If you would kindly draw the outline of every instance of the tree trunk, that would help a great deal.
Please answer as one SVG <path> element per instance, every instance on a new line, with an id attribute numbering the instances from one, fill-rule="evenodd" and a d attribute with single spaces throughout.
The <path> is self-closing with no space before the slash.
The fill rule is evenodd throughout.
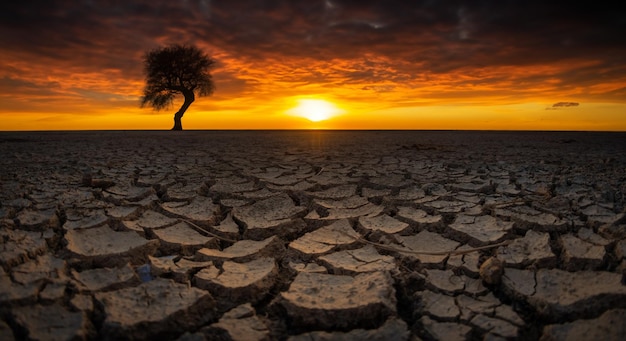
<path id="1" fill-rule="evenodd" d="M 182 118 L 185 112 L 193 102 L 195 98 L 193 91 L 185 91 L 183 92 L 184 98 L 184 102 L 179 111 L 175 113 L 174 118 L 174 127 L 171 129 L 175 131 L 179 131 L 183 130 L 182 125 Z"/>

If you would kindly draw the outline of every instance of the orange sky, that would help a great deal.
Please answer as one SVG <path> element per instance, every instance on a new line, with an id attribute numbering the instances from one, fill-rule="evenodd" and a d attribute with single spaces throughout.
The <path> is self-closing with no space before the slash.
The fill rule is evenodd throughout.
<path id="1" fill-rule="evenodd" d="M 60 1 L 45 2 L 41 7 L 15 2 L 0 5 L 0 130 L 149 129 L 171 129 L 178 102 L 171 109 L 158 112 L 139 106 L 143 85 L 142 56 L 147 51 L 167 43 L 189 43 L 197 45 L 219 62 L 212 72 L 217 89 L 212 97 L 198 97 L 182 119 L 184 129 L 424 129 L 595 130 L 626 131 L 626 27 L 619 11 L 611 8 L 561 7 L 538 1 L 515 2 L 485 1 L 478 6 L 462 2 L 350 1 L 323 0 L 306 2 L 210 1 L 161 2 L 148 0 L 113 6 L 87 1 L 69 6 Z M 333 117 L 316 123 L 293 114 L 299 102 L 306 99 L 327 101 L 337 108 Z"/>

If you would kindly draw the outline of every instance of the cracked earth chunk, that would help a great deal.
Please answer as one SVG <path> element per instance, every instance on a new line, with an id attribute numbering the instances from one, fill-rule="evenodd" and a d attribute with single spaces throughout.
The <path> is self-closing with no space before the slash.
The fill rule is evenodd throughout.
<path id="1" fill-rule="evenodd" d="M 35 303 L 40 287 L 40 283 L 29 283 L 25 285 L 13 282 L 8 273 L 7 275 L 1 267 L 0 270 L 0 302 L 4 305 L 16 303 Z"/>
<path id="2" fill-rule="evenodd" d="M 361 274 L 354 277 L 337 275 L 319 274 L 302 272 L 297 275 L 287 291 L 281 292 L 276 302 L 284 307 L 293 326 L 299 327 L 331 330 L 370 326 L 396 313 L 396 304 L 395 291 L 391 277 L 387 273 L 379 272 Z"/>
<path id="3" fill-rule="evenodd" d="M 253 191 L 257 189 L 254 182 L 249 181 L 243 178 L 229 178 L 225 179 L 219 179 L 214 185 L 210 187 L 210 191 L 214 192 L 230 194 L 236 193 L 247 192 Z"/>
<path id="4" fill-rule="evenodd" d="M 505 236 L 513 228 L 513 222 L 506 222 L 488 215 L 478 216 L 469 216 L 461 214 L 457 216 L 454 223 L 450 224 L 449 228 L 453 230 L 455 235 L 467 239 L 470 244 L 483 245 L 502 241 Z"/>
<path id="5" fill-rule="evenodd" d="M 12 278 L 18 283 L 25 284 L 43 280 L 63 280 L 67 279 L 65 274 L 66 268 L 66 262 L 62 259 L 57 258 L 49 254 L 44 254 L 31 261 L 22 264 L 12 269 Z"/>
<path id="6" fill-rule="evenodd" d="M 93 298 L 91 295 L 81 294 L 75 294 L 70 301 L 70 306 L 74 309 L 84 312 L 88 313 L 92 313 L 94 311 L 94 307 Z"/>
<path id="7" fill-rule="evenodd" d="M 325 208 L 330 209 L 354 209 L 365 205 L 369 203 L 367 198 L 360 196 L 352 196 L 347 198 L 334 200 L 330 199 L 314 199 L 313 201 L 317 204 Z"/>
<path id="8" fill-rule="evenodd" d="M 185 185 L 179 182 L 167 188 L 167 197 L 171 200 L 177 200 L 175 201 L 183 200 L 185 201 L 190 200 L 196 196 L 199 192 L 203 185 L 198 183 Z"/>
<path id="9" fill-rule="evenodd" d="M 0 249 L 3 249 L 0 253 L 0 265 L 10 267 L 12 267 L 25 262 L 30 258 L 34 258 L 47 251 L 47 245 L 46 238 L 50 235 L 54 234 L 52 230 L 48 230 L 47 232 L 35 232 L 18 230 L 6 229 L 0 229 Z"/>
<path id="10" fill-rule="evenodd" d="M 400 250 L 406 250 L 418 252 L 439 252 L 455 250 L 461 243 L 445 238 L 438 234 L 427 231 L 423 231 L 413 236 L 396 236 L 396 240 L 402 245 L 391 245 Z M 448 255 L 429 255 L 409 253 L 403 253 L 402 251 L 398 252 L 409 259 L 414 259 L 425 265 L 431 265 L 442 266 Z"/>
<path id="11" fill-rule="evenodd" d="M 59 227 L 59 220 L 55 210 L 53 209 L 41 211 L 37 211 L 29 209 L 26 209 L 19 212 L 16 217 L 16 221 L 19 226 L 25 229 L 35 231 L 42 231 L 48 229 L 53 229 Z"/>
<path id="12" fill-rule="evenodd" d="M 65 238 L 67 245 L 67 250 L 83 261 L 92 262 L 101 266 L 112 266 L 124 264 L 130 261 L 133 264 L 144 264 L 148 255 L 153 255 L 157 250 L 159 243 L 157 240 L 146 240 L 133 231 L 123 232 L 117 232 L 106 226 L 89 229 L 71 230 L 66 233 Z"/>
<path id="13" fill-rule="evenodd" d="M 71 312 L 57 304 L 46 306 L 39 305 L 14 308 L 13 311 L 15 322 L 27 331 L 28 339 L 35 340 L 83 340 L 93 337 L 93 327 L 83 312 Z"/>
<path id="14" fill-rule="evenodd" d="M 397 269 L 394 258 L 390 256 L 380 255 L 374 247 L 370 245 L 366 245 L 365 247 L 353 250 L 346 250 L 333 253 L 320 257 L 319 260 L 325 264 L 334 274 L 345 275 L 349 275 L 367 272 L 382 271 L 393 271 Z"/>
<path id="15" fill-rule="evenodd" d="M 478 314 L 471 319 L 470 323 L 485 332 L 490 333 L 501 336 L 507 338 L 513 338 L 517 337 L 518 333 L 518 327 L 514 325 L 507 321 L 496 318 L 490 317 L 482 314 Z"/>
<path id="16" fill-rule="evenodd" d="M 477 278 L 479 275 L 479 266 L 478 266 L 480 255 L 478 252 L 471 252 L 473 253 L 451 255 L 446 263 L 450 266 L 462 269 L 465 274 L 474 278 Z M 465 250 L 473 248 L 468 245 L 462 245 L 456 250 Z"/>
<path id="17" fill-rule="evenodd" d="M 278 274 L 278 269 L 276 264 L 274 258 L 265 257 L 245 263 L 237 263 L 230 261 L 225 261 L 220 269 L 216 267 L 212 267 L 204 268 L 195 275 L 193 281 L 195 286 L 210 291 L 212 295 L 216 298 L 221 308 L 231 309 L 234 304 L 240 304 L 244 302 L 248 302 L 255 303 L 264 298 L 274 284 Z"/>
<path id="18" fill-rule="evenodd" d="M 248 205 L 250 202 L 249 200 L 222 198 L 224 199 L 220 199 L 220 204 L 224 206 L 233 208 L 234 207 L 239 207 Z"/>
<path id="19" fill-rule="evenodd" d="M 503 261 L 507 266 L 516 267 L 525 267 L 533 264 L 539 267 L 547 267 L 556 265 L 556 256 L 552 251 L 550 245 L 550 238 L 548 233 L 536 232 L 532 230 L 528 230 L 523 238 L 518 238 L 514 240 L 508 245 L 497 248 L 497 258 Z"/>
<path id="20" fill-rule="evenodd" d="M 454 321 L 460 316 L 460 312 L 459 308 L 456 304 L 454 297 L 437 293 L 427 290 L 425 290 L 418 294 L 420 301 L 419 306 L 422 313 L 434 317 L 438 320 L 447 321 Z"/>
<path id="21" fill-rule="evenodd" d="M 289 191 L 296 192 L 300 192 L 307 191 L 315 187 L 315 184 L 307 181 L 301 181 L 296 183 L 288 185 L 279 185 L 268 183 L 267 186 L 268 189 L 273 190 L 284 192 Z"/>
<path id="22" fill-rule="evenodd" d="M 609 306 L 617 308 L 626 307 L 626 286 L 621 284 L 622 275 L 617 273 L 593 271 L 582 271 L 574 273 L 556 269 L 539 269 L 536 274 L 531 271 L 506 268 L 503 278 L 503 288 L 511 295 L 521 298 L 536 308 L 540 315 L 557 319 L 561 317 L 577 317 L 583 315 L 591 315 L 596 314 L 602 309 Z"/>
<path id="23" fill-rule="evenodd" d="M 0 320 L 0 340 L 4 340 L 8 341 L 15 340 L 15 337 L 12 330 L 8 324 L 2 320 Z"/>
<path id="24" fill-rule="evenodd" d="M 296 206 L 292 200 L 288 195 L 283 193 L 257 202 L 249 206 L 237 207 L 233 208 L 233 218 L 243 222 L 246 229 L 244 233 L 244 238 L 260 239 L 275 235 L 287 235 L 303 228 L 303 222 L 297 217 L 306 211 L 306 207 Z"/>
<path id="25" fill-rule="evenodd" d="M 278 237 L 270 237 L 260 241 L 248 240 L 241 240 L 228 247 L 221 251 L 216 249 L 203 248 L 197 252 L 196 257 L 200 260 L 211 260 L 215 261 L 230 260 L 238 262 L 246 262 L 261 257 L 271 257 L 280 254 L 284 249 L 282 242 Z"/>
<path id="26" fill-rule="evenodd" d="M 460 295 L 456 297 L 456 302 L 460 310 L 461 314 L 460 319 L 463 321 L 468 321 L 478 314 L 484 314 L 490 316 L 492 316 L 495 310 L 495 308 L 501 305 L 501 302 L 491 293 L 484 296 L 475 297 L 475 298 L 464 295 Z"/>
<path id="27" fill-rule="evenodd" d="M 215 339 L 239 341 L 262 341 L 269 340 L 269 329 L 256 315 L 254 309 L 249 302 L 234 308 L 223 315 L 218 322 L 211 325 L 207 328 L 201 330 L 207 335 Z"/>
<path id="28" fill-rule="evenodd" d="M 593 226 L 598 226 L 604 224 L 612 224 L 624 218 L 624 213 L 620 213 L 616 214 L 611 210 L 607 208 L 603 207 L 599 205 L 591 205 L 583 209 L 581 213 L 587 217 L 587 222 Z"/>
<path id="29" fill-rule="evenodd" d="M 476 206 L 475 204 L 460 201 L 434 200 L 436 201 L 431 201 L 424 204 L 426 206 L 430 207 L 434 209 L 440 213 L 459 213 Z"/>
<path id="30" fill-rule="evenodd" d="M 100 226 L 106 224 L 109 220 L 108 216 L 106 215 L 104 210 L 99 209 L 95 210 L 82 209 L 81 211 L 74 210 L 74 215 L 68 215 L 67 220 L 63 225 L 63 229 L 67 230 L 85 228 L 90 228 Z"/>
<path id="31" fill-rule="evenodd" d="M 240 194 L 245 198 L 258 200 L 259 199 L 265 199 L 273 196 L 280 195 L 280 192 L 275 192 L 271 191 L 266 188 L 265 188 L 252 192 L 248 192 Z"/>
<path id="32" fill-rule="evenodd" d="M 569 222 L 554 215 L 549 213 L 544 213 L 527 206 L 517 206 L 504 209 L 495 208 L 495 215 L 503 217 L 507 217 L 516 223 L 517 227 L 525 229 L 538 229 L 545 232 L 556 231 L 561 231 L 565 229 L 569 226 Z"/>
<path id="33" fill-rule="evenodd" d="M 155 193 L 153 187 L 143 187 L 115 185 L 115 186 L 107 188 L 106 190 L 102 192 L 104 199 L 112 199 L 112 201 L 116 201 L 125 200 L 131 202 L 137 202 L 142 200 Z"/>
<path id="34" fill-rule="evenodd" d="M 110 217 L 122 220 L 130 220 L 138 217 L 139 207 L 135 206 L 116 206 L 110 207 L 105 209 L 106 215 Z"/>
<path id="35" fill-rule="evenodd" d="M 462 292 L 465 287 L 465 282 L 464 278 L 455 274 L 450 270 L 426 269 L 427 284 L 431 289 L 445 293 L 452 294 Z"/>
<path id="36" fill-rule="evenodd" d="M 563 259 L 566 270 L 587 270 L 600 268 L 605 255 L 605 250 L 604 246 L 596 245 L 580 239 L 570 234 L 560 236 L 560 240 L 563 252 Z"/>
<path id="37" fill-rule="evenodd" d="M 131 230 L 138 232 L 141 234 L 143 233 L 145 229 L 156 229 L 161 228 L 172 225 L 178 222 L 179 220 L 175 218 L 171 218 L 166 216 L 162 214 L 151 210 L 146 210 L 139 219 L 135 220 L 127 221 L 123 221 L 124 226 Z"/>
<path id="38" fill-rule="evenodd" d="M 39 296 L 40 302 L 47 304 L 56 301 L 60 301 L 65 298 L 65 293 L 67 286 L 67 281 L 54 281 L 46 283 L 44 289 L 40 291 Z"/>
<path id="39" fill-rule="evenodd" d="M 581 228 L 577 233 L 577 237 L 584 241 L 597 245 L 605 246 L 610 244 L 611 242 L 608 240 L 597 234 L 593 232 L 593 230 L 586 228 Z"/>
<path id="40" fill-rule="evenodd" d="M 328 271 L 325 267 L 312 262 L 308 263 L 302 263 L 290 261 L 288 265 L 290 269 L 291 269 L 297 272 L 321 273 L 327 273 Z"/>
<path id="41" fill-rule="evenodd" d="M 389 189 L 377 189 L 367 188 L 363 187 L 361 193 L 362 191 L 362 196 L 369 198 L 382 197 L 391 195 L 392 191 Z"/>
<path id="42" fill-rule="evenodd" d="M 614 252 L 618 260 L 621 259 L 626 259 L 626 240 L 621 240 L 616 244 Z"/>
<path id="43" fill-rule="evenodd" d="M 335 332 L 315 331 L 294 336 L 287 339 L 289 341 L 359 341 L 363 340 L 380 341 L 386 341 L 390 340 L 399 341 L 407 341 L 410 337 L 410 333 L 407 329 L 407 325 L 403 320 L 396 318 L 389 318 L 382 326 L 377 329 L 355 329 L 348 332 Z"/>
<path id="44" fill-rule="evenodd" d="M 163 338 L 173 338 L 188 330 L 195 329 L 212 319 L 215 315 L 215 302 L 208 292 L 166 279 L 156 279 L 135 287 L 95 294 L 95 298 L 100 302 L 106 315 L 101 331 L 104 339 L 147 339 L 156 337 Z"/>
<path id="45" fill-rule="evenodd" d="M 390 234 L 400 233 L 406 230 L 410 225 L 393 218 L 385 214 L 377 216 L 373 217 L 360 217 L 359 220 L 360 225 L 367 230 L 372 231 L 380 231 L 385 233 Z"/>
<path id="46" fill-rule="evenodd" d="M 384 206 L 375 205 L 369 202 L 364 205 L 354 208 L 334 208 L 328 209 L 328 216 L 321 217 L 316 211 L 312 211 L 304 218 L 315 220 L 335 220 L 344 219 L 355 218 L 363 216 L 374 216 L 378 215 L 384 211 Z"/>
<path id="47" fill-rule="evenodd" d="M 416 209 L 411 207 L 399 207 L 398 210 L 397 216 L 407 219 L 416 223 L 420 226 L 439 226 L 443 224 L 443 219 L 441 215 L 430 215 L 425 211 L 420 209 Z"/>
<path id="48" fill-rule="evenodd" d="M 397 195 L 393 196 L 387 196 L 386 199 L 393 201 L 411 201 L 426 197 L 425 191 L 423 189 L 414 187 L 405 188 L 401 189 Z"/>
<path id="49" fill-rule="evenodd" d="M 207 237 L 201 234 L 183 222 L 182 222 L 175 225 L 161 229 L 154 230 L 152 231 L 160 241 L 160 249 L 162 253 L 167 254 L 179 253 L 186 256 L 191 256 L 198 250 L 212 243 L 216 245 L 217 241 L 215 237 Z"/>
<path id="50" fill-rule="evenodd" d="M 139 280 L 129 263 L 124 266 L 119 268 L 99 268 L 78 272 L 74 270 L 71 271 L 72 275 L 83 287 L 79 287 L 81 291 L 92 292 L 117 290 L 122 288 L 131 286 L 139 283 Z"/>
<path id="51" fill-rule="evenodd" d="M 212 225 L 217 222 L 220 209 L 219 205 L 214 204 L 211 198 L 199 196 L 193 199 L 188 205 L 176 205 L 180 202 L 166 202 L 161 204 L 161 207 L 168 212 L 182 218 L 194 221 L 201 221 Z"/>
<path id="52" fill-rule="evenodd" d="M 314 192 L 307 192 L 307 194 L 315 198 L 326 199 L 343 199 L 354 196 L 356 193 L 356 185 L 341 185 L 339 186 L 334 186 L 328 189 L 322 191 Z"/>
<path id="53" fill-rule="evenodd" d="M 211 226 L 215 233 L 223 237 L 230 239 L 237 239 L 239 236 L 239 227 L 234 220 L 232 216 L 231 212 L 229 212 L 224 220 L 221 221 L 219 225 Z"/>
<path id="54" fill-rule="evenodd" d="M 177 256 L 155 257 L 149 256 L 151 274 L 155 277 L 159 277 L 163 275 L 171 275 L 174 280 L 180 283 L 188 283 L 191 274 L 201 269 L 213 265 L 213 262 L 209 261 L 205 262 L 197 262 L 188 260 L 183 258 L 176 260 Z"/>
<path id="55" fill-rule="evenodd" d="M 469 339 L 472 328 L 466 325 L 452 322 L 438 322 L 431 319 L 427 316 L 423 316 L 419 321 L 425 330 L 433 339 L 437 340 L 456 341 L 456 340 L 463 341 Z"/>
<path id="56" fill-rule="evenodd" d="M 289 248 L 295 250 L 296 250 L 305 255 L 321 255 L 332 251 L 340 247 L 356 244 L 357 242 L 356 238 L 360 238 L 359 234 L 353 230 L 348 220 L 340 220 L 311 232 L 307 233 L 301 237 L 289 243 Z"/>
<path id="57" fill-rule="evenodd" d="M 540 341 L 557 340 L 595 340 L 620 341 L 626 339 L 626 314 L 626 310 L 622 309 L 615 309 L 607 311 L 597 318 L 586 320 L 583 319 L 567 323 L 561 324 L 545 325 Z"/>

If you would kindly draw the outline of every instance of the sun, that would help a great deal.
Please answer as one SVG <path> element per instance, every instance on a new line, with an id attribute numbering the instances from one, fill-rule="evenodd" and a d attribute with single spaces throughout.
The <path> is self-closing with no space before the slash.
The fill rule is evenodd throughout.
<path id="1" fill-rule="evenodd" d="M 313 122 L 317 122 L 326 120 L 342 112 L 333 104 L 325 100 L 317 99 L 299 99 L 297 106 L 289 110 L 288 113 L 293 115 L 302 117 L 307 119 Z"/>

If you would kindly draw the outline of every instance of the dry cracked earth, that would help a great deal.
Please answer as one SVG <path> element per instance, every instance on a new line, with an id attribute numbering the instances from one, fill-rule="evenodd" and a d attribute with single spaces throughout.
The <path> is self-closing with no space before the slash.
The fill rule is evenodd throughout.
<path id="1" fill-rule="evenodd" d="M 259 340 L 464 340 L 469 339 L 626 340 L 626 221 L 624 208 L 626 189 L 626 135 L 617 133 L 441 132 L 225 132 L 191 131 L 187 132 L 44 132 L 0 133 L 0 339 L 65 340 L 98 339 Z"/>

